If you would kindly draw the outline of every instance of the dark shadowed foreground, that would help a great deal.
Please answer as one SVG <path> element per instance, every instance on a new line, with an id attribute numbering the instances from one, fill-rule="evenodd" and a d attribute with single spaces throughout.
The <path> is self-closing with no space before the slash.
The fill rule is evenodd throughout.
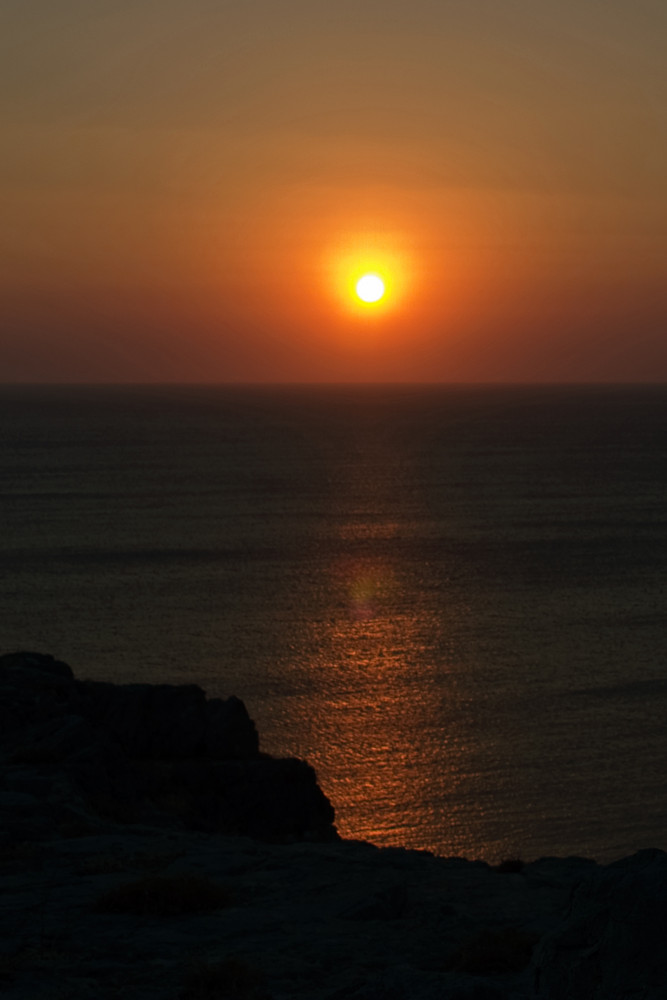
<path id="1" fill-rule="evenodd" d="M 76 680 L 66 665 L 44 655 L 20 653 L 0 658 L 0 749 L 2 754 L 0 852 L 0 992 L 10 1000 L 80 1000 L 122 997 L 127 1000 L 289 1000 L 516 1000 L 534 997 L 543 1000 L 664 1000 L 667 975 L 664 929 L 667 924 L 667 855 L 648 850 L 604 867 L 580 858 L 544 859 L 525 865 L 515 859 L 493 868 L 484 863 L 338 840 L 333 811 L 308 764 L 259 754 L 256 730 L 239 699 L 209 700 L 197 686 L 115 685 Z"/>

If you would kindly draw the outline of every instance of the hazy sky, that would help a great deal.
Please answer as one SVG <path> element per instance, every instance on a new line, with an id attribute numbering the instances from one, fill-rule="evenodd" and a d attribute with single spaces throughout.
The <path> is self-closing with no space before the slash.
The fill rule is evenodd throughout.
<path id="1" fill-rule="evenodd" d="M 0 154 L 0 381 L 228 381 L 232 380 L 667 381 L 667 4 L 660 0 L 192 0 L 3 0 L 0 10 Z M 376 308 L 355 306 L 351 282 L 366 269 L 384 275 L 388 294 Z"/>

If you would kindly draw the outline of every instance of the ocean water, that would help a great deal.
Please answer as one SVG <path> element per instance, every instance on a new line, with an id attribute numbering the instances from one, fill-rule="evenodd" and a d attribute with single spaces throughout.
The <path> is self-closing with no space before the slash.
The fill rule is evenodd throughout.
<path id="1" fill-rule="evenodd" d="M 338 828 L 346 836 L 492 860 L 512 855 L 580 854 L 606 861 L 646 846 L 667 847 L 667 387 L 177 387 L 4 387 L 0 388 L 1 536 L 0 648 L 48 651 L 69 662 L 78 675 L 122 681 L 198 682 L 213 696 L 241 696 L 259 728 L 263 750 L 308 758 L 336 808 Z"/>

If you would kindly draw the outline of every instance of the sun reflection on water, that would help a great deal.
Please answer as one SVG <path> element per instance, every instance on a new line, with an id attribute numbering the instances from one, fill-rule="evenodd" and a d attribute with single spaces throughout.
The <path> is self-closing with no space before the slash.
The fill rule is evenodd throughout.
<path id="1" fill-rule="evenodd" d="M 397 588 L 393 570 L 376 562 L 355 562 L 338 567 L 343 585 L 347 587 L 349 612 L 352 619 L 370 621 L 378 618 L 381 613 L 383 606 L 387 605 L 395 594 Z"/>
<path id="2" fill-rule="evenodd" d="M 450 660 L 448 627 L 464 610 L 454 604 L 443 606 L 441 587 L 431 586 L 429 565 L 414 555 L 406 559 L 405 533 L 419 533 L 419 523 L 400 527 L 391 515 L 397 469 L 410 467 L 395 452 L 368 439 L 347 460 L 343 473 L 331 478 L 338 485 L 332 497 L 334 536 L 320 563 L 323 615 L 314 621 L 302 644 L 309 679 L 317 678 L 318 709 L 312 712 L 312 694 L 302 716 L 292 719 L 292 731 L 301 731 L 307 755 L 317 770 L 320 782 L 336 807 L 338 828 L 343 836 L 370 840 L 378 844 L 443 849 L 443 834 L 458 806 L 460 787 L 470 781 L 467 697 L 459 682 L 458 665 Z M 445 843 L 445 853 L 489 854 L 489 847 L 480 831 L 466 829 L 466 818 L 459 817 L 450 843 Z M 443 717 L 451 723 L 443 730 Z"/>
<path id="3" fill-rule="evenodd" d="M 276 695 L 259 730 L 273 734 L 263 749 L 305 757 L 316 769 L 320 784 L 335 806 L 337 827 L 344 837 L 369 840 L 378 844 L 430 849 L 440 854 L 499 859 L 520 851 L 523 838 L 512 813 L 497 821 L 504 802 L 515 799 L 515 769 L 497 766 L 511 748 L 487 669 L 476 662 L 481 650 L 465 641 L 474 631 L 469 587 L 459 585 L 460 569 L 452 561 L 452 546 L 437 546 L 444 532 L 456 533 L 455 509 L 449 525 L 446 510 L 429 510 L 418 492 L 419 475 L 412 459 L 370 414 L 369 419 L 349 421 L 350 433 L 321 455 L 323 492 L 319 497 L 316 525 L 299 563 L 303 578 L 291 580 L 289 614 L 284 623 L 289 636 L 288 654 L 276 660 L 273 676 Z M 514 754 L 520 753 L 520 741 L 514 740 Z"/>
<path id="4" fill-rule="evenodd" d="M 414 609 L 396 567 L 389 558 L 362 556 L 356 558 L 340 557 L 329 570 L 339 613 L 326 629 L 325 640 L 313 667 L 324 676 L 321 710 L 313 724 L 318 726 L 322 752 L 317 764 L 321 779 L 336 804 L 339 828 L 343 835 L 385 843 L 404 844 L 413 840 L 412 824 L 417 813 L 423 814 L 429 795 L 422 776 L 433 771 L 448 741 L 437 725 L 440 697 L 429 655 L 439 624 L 427 611 Z"/>

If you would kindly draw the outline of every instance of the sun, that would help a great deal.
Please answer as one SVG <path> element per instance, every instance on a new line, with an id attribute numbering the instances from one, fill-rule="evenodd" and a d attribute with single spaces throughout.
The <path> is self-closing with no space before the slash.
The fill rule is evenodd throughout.
<path id="1" fill-rule="evenodd" d="M 375 303 L 382 299 L 385 293 L 385 284 L 381 277 L 374 273 L 367 273 L 358 279 L 355 288 L 358 298 L 364 302 L 369 303 Z"/>
<path id="2" fill-rule="evenodd" d="M 384 230 L 376 234 L 368 233 L 355 234 L 348 232 L 331 243 L 323 256 L 322 274 L 329 293 L 345 314 L 363 322 L 363 327 L 354 326 L 350 328 L 371 330 L 374 324 L 380 326 L 402 309 L 413 282 L 413 264 L 405 236 Z"/>

